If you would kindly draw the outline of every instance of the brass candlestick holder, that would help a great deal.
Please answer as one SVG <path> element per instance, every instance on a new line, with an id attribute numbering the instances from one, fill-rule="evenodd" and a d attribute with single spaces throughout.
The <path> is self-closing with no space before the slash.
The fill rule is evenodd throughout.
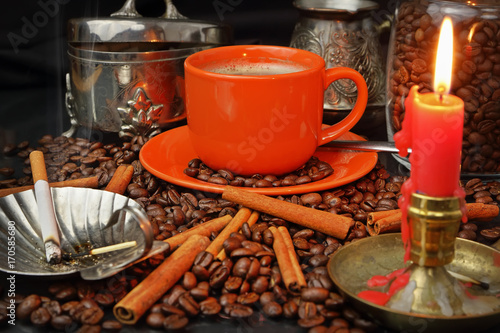
<path id="1" fill-rule="evenodd" d="M 366 314 L 382 325 L 398 332 L 441 332 L 445 331 L 462 332 L 477 332 L 500 325 L 500 251 L 488 246 L 456 237 L 461 221 L 460 199 L 455 197 L 445 198 L 433 197 L 415 193 L 411 197 L 408 211 L 410 250 L 410 260 L 404 261 L 405 250 L 401 234 L 388 234 L 371 237 L 352 243 L 338 250 L 330 259 L 328 266 L 330 276 L 340 291 L 359 312 Z M 362 298 L 358 294 L 369 289 L 387 293 L 393 285 L 394 279 L 382 287 L 368 288 L 367 281 L 376 275 L 386 276 L 400 269 L 404 269 L 404 274 L 409 274 L 409 282 L 401 289 L 392 295 L 386 305 L 379 305 Z"/>
<path id="2" fill-rule="evenodd" d="M 445 266 L 453 261 L 455 250 L 455 242 L 462 216 L 459 197 L 434 197 L 413 193 L 408 211 L 410 244 L 410 259 L 412 263 L 407 270 L 410 274 L 410 283 L 403 289 L 394 295 L 389 302 L 392 307 L 402 306 L 406 311 L 430 315 L 463 315 L 462 302 L 463 293 L 457 285 L 456 278 L 446 271 Z"/>

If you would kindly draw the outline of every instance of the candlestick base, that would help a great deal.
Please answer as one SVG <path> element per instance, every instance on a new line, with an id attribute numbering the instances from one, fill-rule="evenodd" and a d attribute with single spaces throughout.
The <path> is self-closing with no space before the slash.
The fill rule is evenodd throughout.
<path id="1" fill-rule="evenodd" d="M 374 237 L 369 237 L 346 245 L 332 255 L 328 264 L 328 271 L 339 292 L 346 297 L 350 304 L 361 313 L 366 314 L 383 326 L 398 332 L 415 332 L 438 333 L 446 332 L 465 333 L 483 331 L 491 327 L 500 328 L 500 299 L 497 295 L 500 291 L 500 265 L 495 264 L 500 256 L 500 251 L 488 246 L 475 242 L 457 238 L 455 242 L 455 254 L 452 262 L 444 266 L 430 267 L 404 261 L 404 250 L 401 234 L 387 234 Z M 388 292 L 393 283 L 382 287 L 368 287 L 367 282 L 375 275 L 386 276 L 401 268 L 410 276 L 405 295 L 404 289 L 394 294 L 386 305 L 380 305 L 359 296 L 361 292 L 369 290 Z M 406 302 L 398 304 L 395 303 L 402 300 Z M 451 316 L 445 314 L 453 312 Z"/>
<path id="2" fill-rule="evenodd" d="M 462 215 L 460 207 L 460 200 L 456 197 L 434 197 L 413 193 L 408 211 L 410 238 L 410 259 L 413 263 L 406 271 L 410 276 L 409 283 L 401 290 L 391 298 L 388 305 L 392 308 L 428 315 L 450 316 L 465 314 L 462 308 L 464 292 L 456 279 L 447 272 L 443 266 L 453 261 L 455 250 L 455 241 Z"/>
<path id="3" fill-rule="evenodd" d="M 457 280 L 447 272 L 445 268 L 441 266 L 435 267 L 429 267 L 412 264 L 407 270 L 410 274 L 410 280 L 408 284 L 391 298 L 387 305 L 390 309 L 433 316 L 456 316 L 465 314 L 463 307 L 464 305 L 463 298 L 466 297 L 464 290 Z"/>

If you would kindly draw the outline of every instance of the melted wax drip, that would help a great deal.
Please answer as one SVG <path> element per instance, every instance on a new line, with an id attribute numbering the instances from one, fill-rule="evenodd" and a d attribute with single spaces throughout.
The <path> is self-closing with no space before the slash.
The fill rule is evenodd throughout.
<path id="1" fill-rule="evenodd" d="M 406 272 L 406 268 L 402 268 L 391 273 L 385 276 L 380 275 L 376 275 L 369 279 L 367 282 L 368 287 L 382 287 L 387 285 L 391 283 L 388 291 L 384 292 L 373 290 L 369 290 L 361 291 L 357 296 L 365 300 L 369 301 L 378 305 L 384 306 L 391 298 L 395 294 L 409 283 L 410 273 Z"/>

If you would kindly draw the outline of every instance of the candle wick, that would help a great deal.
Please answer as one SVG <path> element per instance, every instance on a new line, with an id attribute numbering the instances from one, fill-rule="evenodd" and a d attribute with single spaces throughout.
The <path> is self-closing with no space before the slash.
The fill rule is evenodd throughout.
<path id="1" fill-rule="evenodd" d="M 439 94 L 439 100 L 441 104 L 443 101 L 443 94 L 441 94 L 443 93 Z"/>

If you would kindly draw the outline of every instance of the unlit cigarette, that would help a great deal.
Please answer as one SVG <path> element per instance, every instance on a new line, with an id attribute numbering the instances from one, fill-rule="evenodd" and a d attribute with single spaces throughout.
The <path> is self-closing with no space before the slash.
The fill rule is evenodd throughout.
<path id="1" fill-rule="evenodd" d="M 478 285 L 482 288 L 486 290 L 490 289 L 489 288 L 489 284 L 488 283 L 477 280 L 468 276 L 463 275 L 459 273 L 454 272 L 449 270 L 446 271 L 454 278 L 463 282 L 467 282 Z"/>
<path id="2" fill-rule="evenodd" d="M 53 204 L 52 197 L 47 177 L 43 153 L 40 151 L 34 151 L 29 155 L 34 183 L 34 188 L 38 209 L 38 217 L 42 234 L 42 238 L 44 243 L 47 261 L 51 264 L 56 264 L 60 262 L 62 257 L 58 227 Z"/>
<path id="3" fill-rule="evenodd" d="M 66 259 L 88 255 L 95 255 L 102 254 L 119 250 L 126 249 L 131 247 L 135 247 L 138 243 L 135 241 L 129 241 L 127 242 L 119 243 L 107 246 L 96 248 L 89 251 L 86 251 L 81 253 L 73 254 L 69 253 L 63 254 L 63 258 Z"/>

